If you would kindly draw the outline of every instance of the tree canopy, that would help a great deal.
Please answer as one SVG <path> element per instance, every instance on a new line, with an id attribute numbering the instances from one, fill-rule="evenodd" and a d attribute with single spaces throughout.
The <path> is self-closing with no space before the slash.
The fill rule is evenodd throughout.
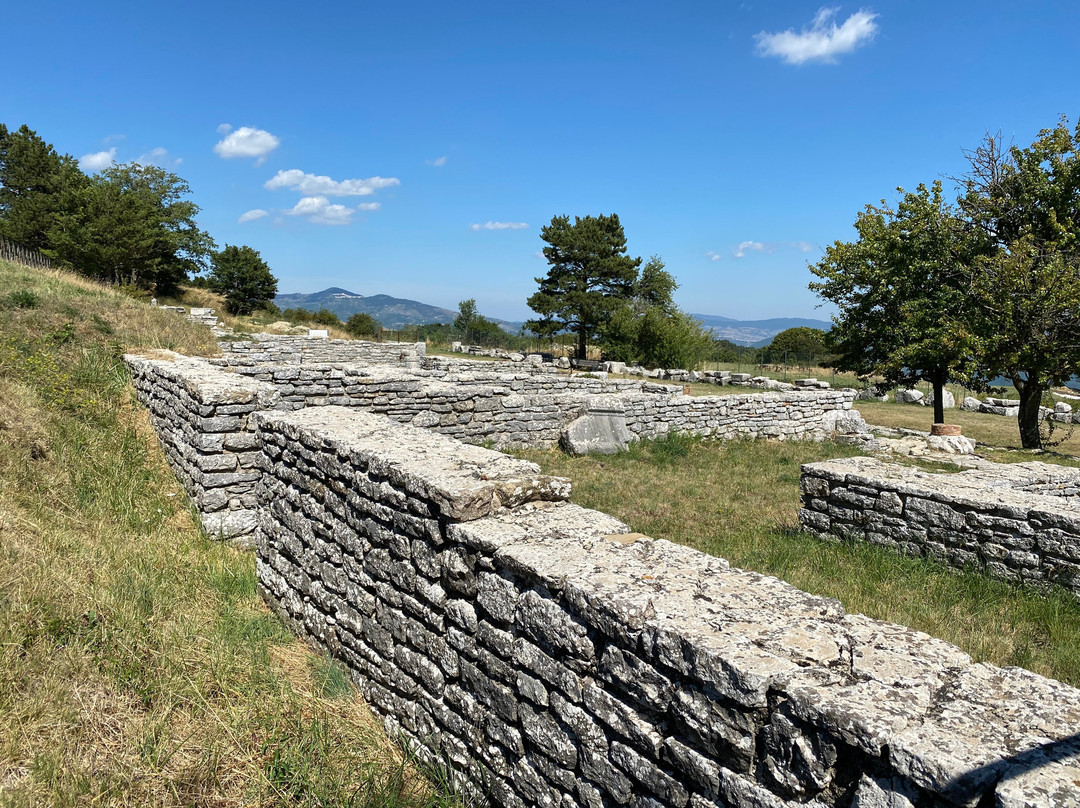
<path id="1" fill-rule="evenodd" d="M 86 183 L 87 178 L 79 169 L 76 161 L 70 156 L 57 154 L 53 147 L 25 125 L 10 133 L 5 125 L 0 124 L 0 235 L 30 249 L 41 250 L 50 247 L 49 233 L 63 202 L 70 198 L 69 193 Z"/>
<path id="2" fill-rule="evenodd" d="M 820 361 L 824 359 L 829 352 L 826 342 L 828 332 L 805 326 L 786 329 L 775 335 L 766 350 L 771 360 L 775 362 L 786 358 L 793 363 L 801 360 L 814 359 Z"/>
<path id="3" fill-rule="evenodd" d="M 349 317 L 344 326 L 346 332 L 355 337 L 368 336 L 376 336 L 381 328 L 380 324 L 370 313 L 354 313 Z"/>
<path id="4" fill-rule="evenodd" d="M 273 300 L 277 292 L 277 280 L 259 252 L 248 246 L 226 245 L 224 249 L 212 255 L 212 266 L 208 280 L 210 289 L 224 296 L 226 311 L 232 314 L 248 315 Z"/>
<path id="5" fill-rule="evenodd" d="M 831 338 L 838 352 L 836 367 L 862 374 L 878 374 L 893 383 L 909 384 L 924 378 L 934 386 L 935 421 L 943 421 L 943 385 L 952 379 L 972 383 L 976 344 L 966 306 L 969 271 L 978 248 L 972 232 L 944 200 L 940 181 L 929 188 L 921 184 L 915 192 L 905 194 L 896 211 L 883 202 L 878 206 L 867 206 L 854 225 L 860 237 L 853 243 L 834 242 L 811 271 L 823 281 L 811 283 L 810 288 L 839 308 Z"/>
<path id="6" fill-rule="evenodd" d="M 999 136 L 987 136 L 979 147 L 967 154 L 971 170 L 961 179 L 962 193 L 955 207 L 945 203 L 940 182 L 905 195 L 895 212 L 884 203 L 868 207 L 855 224 L 859 239 L 849 243 L 836 242 L 810 270 L 821 279 L 810 287 L 839 308 L 833 333 L 840 368 L 879 374 L 896 383 L 923 378 L 935 385 L 935 421 L 943 419 L 941 385 L 949 379 L 979 388 L 998 375 L 1008 376 L 1019 394 L 1018 428 L 1024 448 L 1041 448 L 1040 405 L 1046 392 L 1080 372 L 1080 123 L 1072 130 L 1064 117 L 1055 128 L 1043 130 L 1030 147 L 1004 147 Z"/>
<path id="7" fill-rule="evenodd" d="M 527 299 L 527 304 L 542 317 L 527 322 L 525 326 L 540 335 L 551 335 L 568 330 L 577 335 L 577 357 L 585 359 L 589 341 L 597 337 L 601 327 L 633 294 L 641 259 L 627 256 L 626 238 L 617 214 L 577 217 L 572 225 L 568 216 L 556 216 L 540 232 L 546 245 L 542 251 L 550 266 L 547 276 L 535 279 L 540 289 Z"/>
<path id="8" fill-rule="evenodd" d="M 980 357 L 988 376 L 1004 375 L 1011 380 L 1020 397 L 1018 423 L 1023 447 L 1041 448 L 1039 407 L 1046 392 L 1080 372 L 1080 141 L 1080 120 L 1072 131 L 1064 117 L 1055 128 L 1043 130 L 1031 146 L 1004 148 L 999 136 L 987 136 L 978 148 L 968 154 L 971 167 L 959 205 L 987 242 L 987 248 L 975 263 L 970 291 L 977 316 L 974 325 L 982 341 Z"/>
<path id="9" fill-rule="evenodd" d="M 213 239 L 194 222 L 200 208 L 188 198 L 191 190 L 183 179 L 157 166 L 134 163 L 112 166 L 89 178 L 69 155 L 61 155 L 25 125 L 13 133 L 0 123 L 0 236 L 43 252 L 82 273 L 106 281 L 154 289 L 158 294 L 174 291 L 178 283 L 205 269 L 214 247 Z"/>
<path id="10" fill-rule="evenodd" d="M 631 364 L 670 368 L 697 368 L 713 350 L 711 335 L 694 318 L 678 309 L 673 302 L 673 295 L 678 285 L 673 275 L 666 270 L 663 260 L 658 256 L 654 256 L 642 267 L 640 275 L 634 283 L 631 296 L 620 304 L 600 328 L 599 338 L 606 358 Z"/>

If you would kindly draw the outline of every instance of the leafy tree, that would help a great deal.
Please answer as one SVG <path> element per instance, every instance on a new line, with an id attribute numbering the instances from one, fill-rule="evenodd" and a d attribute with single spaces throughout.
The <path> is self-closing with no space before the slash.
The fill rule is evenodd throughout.
<path id="1" fill-rule="evenodd" d="M 626 255 L 626 238 L 617 214 L 577 217 L 572 225 L 568 216 L 555 216 L 540 233 L 547 246 L 542 251 L 551 266 L 546 277 L 536 279 L 540 289 L 527 299 L 527 304 L 542 317 L 527 322 L 525 326 L 539 335 L 553 335 L 566 329 L 577 334 L 577 358 L 586 359 L 588 342 L 597 336 L 601 326 L 632 296 L 641 259 Z"/>
<path id="2" fill-rule="evenodd" d="M 654 255 L 643 267 L 633 286 L 632 296 L 618 306 L 600 329 L 600 340 L 606 357 L 613 360 L 656 367 L 699 367 L 711 351 L 712 338 L 699 322 L 676 307 L 672 297 L 678 285 L 660 257 Z"/>
<path id="3" fill-rule="evenodd" d="M 58 155 L 52 147 L 25 125 L 14 131 L 9 131 L 5 125 L 0 124 L 0 235 L 25 247 L 38 250 L 47 249 L 50 245 L 48 234 L 68 192 L 83 185 L 88 179 L 79 169 L 76 160 L 68 155 Z"/>
<path id="4" fill-rule="evenodd" d="M 178 176 L 158 167 L 132 163 L 110 167 L 77 187 L 68 190 L 48 234 L 52 253 L 85 274 L 115 283 L 156 289 L 159 294 L 172 293 L 188 274 L 202 272 L 215 244 L 194 222 L 199 207 L 185 197 L 191 192 L 188 184 Z"/>
<path id="5" fill-rule="evenodd" d="M 454 319 L 453 327 L 458 331 L 465 334 L 479 315 L 475 299 L 467 299 L 459 302 L 459 315 Z"/>
<path id="6" fill-rule="evenodd" d="M 272 301 L 277 292 L 277 280 L 259 252 L 248 246 L 226 245 L 224 249 L 214 254 L 209 279 L 211 290 L 225 296 L 225 310 L 231 314 L 249 315 L 255 310 Z"/>
<path id="7" fill-rule="evenodd" d="M 1011 380 L 1020 397 L 1018 426 L 1024 448 L 1041 448 L 1039 409 L 1044 394 L 1053 386 L 1063 383 L 1080 370 L 1080 191 L 1080 121 L 1072 132 L 1063 117 L 1055 128 L 1043 130 L 1030 148 L 1003 148 L 1000 136 L 987 136 L 979 147 L 968 155 L 971 168 L 960 205 L 989 243 L 989 250 L 975 263 L 970 292 L 979 314 L 975 324 L 983 341 L 982 356 L 988 376 L 1005 375 Z"/>
<path id="8" fill-rule="evenodd" d="M 776 334 L 767 349 L 772 361 L 776 361 L 788 356 L 792 359 L 805 359 L 809 357 L 823 357 L 829 352 L 826 343 L 826 332 L 821 330 L 803 326 L 787 329 Z"/>
<path id="9" fill-rule="evenodd" d="M 810 272 L 823 280 L 809 284 L 811 289 L 837 306 L 832 341 L 839 354 L 835 366 L 861 374 L 878 374 L 897 384 L 924 378 L 934 386 L 934 422 L 944 421 L 942 388 L 948 380 L 962 380 L 974 386 L 975 356 L 978 341 L 970 326 L 967 280 L 971 266 L 981 246 L 978 236 L 943 199 L 940 181 L 929 189 L 921 184 L 915 193 L 906 193 L 895 211 L 883 201 L 880 206 L 868 206 L 854 224 L 860 238 L 854 242 L 835 242 Z"/>
<path id="10" fill-rule="evenodd" d="M 342 325 L 341 321 L 337 314 L 325 308 L 320 309 L 311 315 L 311 322 L 318 325 L 341 327 Z"/>
<path id="11" fill-rule="evenodd" d="M 355 337 L 368 336 L 374 337 L 382 327 L 379 323 L 372 315 L 366 313 L 353 313 L 345 323 L 345 328 L 346 332 Z"/>

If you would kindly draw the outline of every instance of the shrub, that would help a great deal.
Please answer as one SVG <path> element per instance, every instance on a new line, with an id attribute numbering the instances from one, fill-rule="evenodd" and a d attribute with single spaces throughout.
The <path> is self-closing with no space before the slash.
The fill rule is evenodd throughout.
<path id="1" fill-rule="evenodd" d="M 38 307 L 40 301 L 38 296 L 33 292 L 26 290 L 21 290 L 11 293 L 8 297 L 8 304 L 14 308 L 29 309 Z"/>

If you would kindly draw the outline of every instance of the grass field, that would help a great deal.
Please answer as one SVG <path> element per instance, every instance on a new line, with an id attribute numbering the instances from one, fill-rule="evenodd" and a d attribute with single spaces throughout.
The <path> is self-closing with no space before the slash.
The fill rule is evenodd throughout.
<path id="1" fill-rule="evenodd" d="M 540 464 L 546 472 L 570 477 L 574 485 L 573 502 L 617 516 L 636 531 L 688 545 L 729 560 L 733 565 L 777 576 L 809 592 L 839 599 L 849 611 L 904 624 L 957 644 L 975 658 L 1001 665 L 1017 665 L 1080 686 L 1080 606 L 1072 596 L 1059 591 L 1046 595 L 996 581 L 979 574 L 958 574 L 930 561 L 908 558 L 868 545 L 823 543 L 798 530 L 797 517 L 800 464 L 853 454 L 851 447 L 829 443 L 744 441 L 710 442 L 676 436 L 633 447 L 626 453 L 610 457 L 569 457 L 557 451 L 528 451 L 520 454 Z"/>
<path id="2" fill-rule="evenodd" d="M 436 787 L 386 738 L 340 668 L 307 650 L 263 605 L 257 593 L 253 556 L 202 537 L 129 384 L 119 356 L 124 346 L 212 354 L 216 344 L 206 328 L 60 272 L 47 274 L 0 262 L 0 804 L 7 806 L 143 805 L 210 806 L 431 806 L 457 803 L 450 790 Z"/>

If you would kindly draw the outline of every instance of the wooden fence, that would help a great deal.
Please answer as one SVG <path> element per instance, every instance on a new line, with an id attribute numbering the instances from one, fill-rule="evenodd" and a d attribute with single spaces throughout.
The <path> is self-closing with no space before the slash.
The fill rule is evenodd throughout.
<path id="1" fill-rule="evenodd" d="M 40 269 L 50 269 L 56 266 L 52 260 L 35 250 L 26 248 L 4 239 L 0 237 L 0 259 L 9 261 Z"/>

